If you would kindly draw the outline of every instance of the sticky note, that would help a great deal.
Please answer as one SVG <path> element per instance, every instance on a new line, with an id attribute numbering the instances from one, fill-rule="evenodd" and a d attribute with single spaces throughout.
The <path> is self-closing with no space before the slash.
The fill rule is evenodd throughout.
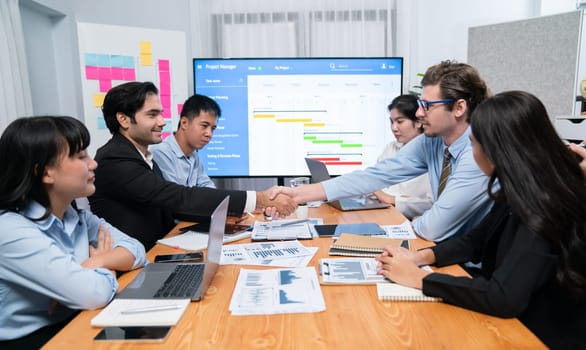
<path id="1" fill-rule="evenodd" d="M 141 65 L 146 66 L 151 66 L 153 65 L 153 61 L 152 54 L 142 54 L 141 52 L 140 57 L 140 61 Z"/>
<path id="2" fill-rule="evenodd" d="M 170 81 L 170 74 L 167 70 L 167 72 L 159 72 L 159 79 L 161 83 L 169 83 Z"/>
<path id="3" fill-rule="evenodd" d="M 95 107 L 101 107 L 103 104 L 105 96 L 105 94 L 101 93 L 96 93 L 94 94 L 93 95 L 93 102 Z"/>
<path id="4" fill-rule="evenodd" d="M 99 80 L 99 91 L 102 92 L 107 92 L 112 88 L 112 84 L 111 80 Z"/>
<path id="5" fill-rule="evenodd" d="M 102 54 L 98 54 L 97 56 L 98 64 L 96 64 L 100 67 L 109 67 L 111 66 L 110 61 L 110 55 Z"/>
<path id="6" fill-rule="evenodd" d="M 134 68 L 135 66 L 135 58 L 132 56 L 124 56 L 123 59 L 123 68 Z"/>
<path id="7" fill-rule="evenodd" d="M 136 80 L 135 69 L 131 68 L 125 68 L 123 69 L 124 73 L 124 80 L 129 81 L 134 81 Z"/>
<path id="8" fill-rule="evenodd" d="M 165 60 L 159 59 L 158 63 L 159 67 L 159 71 L 169 71 L 169 60 Z"/>
<path id="9" fill-rule="evenodd" d="M 121 68 L 124 67 L 124 57 L 120 55 L 111 55 L 110 58 L 110 63 L 112 67 L 117 67 Z"/>
<path id="10" fill-rule="evenodd" d="M 101 130 L 107 129 L 107 126 L 105 122 L 105 117 L 104 119 L 103 115 L 97 118 L 97 127 L 100 131 Z"/>
<path id="11" fill-rule="evenodd" d="M 92 66 L 85 66 L 85 69 L 86 79 L 90 79 L 93 80 L 98 79 L 99 75 L 98 71 L 98 67 Z"/>
<path id="12" fill-rule="evenodd" d="M 98 79 L 103 80 L 110 80 L 111 78 L 111 68 L 109 67 L 98 67 Z"/>
<path id="13" fill-rule="evenodd" d="M 125 80 L 124 77 L 124 69 L 122 68 L 116 67 L 112 67 L 111 70 L 111 79 L 114 80 Z"/>
<path id="14" fill-rule="evenodd" d="M 87 66 L 98 66 L 98 59 L 96 54 L 89 53 L 85 53 L 84 56 L 84 64 Z"/>
<path id="15" fill-rule="evenodd" d="M 139 51 L 141 55 L 143 54 L 147 54 L 151 55 L 152 53 L 152 43 L 149 41 L 140 41 L 139 46 Z"/>

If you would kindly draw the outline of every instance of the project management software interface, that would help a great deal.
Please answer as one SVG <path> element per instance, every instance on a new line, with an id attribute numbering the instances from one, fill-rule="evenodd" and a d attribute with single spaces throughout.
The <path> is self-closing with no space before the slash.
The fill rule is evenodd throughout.
<path id="1" fill-rule="evenodd" d="M 212 140 L 199 154 L 209 176 L 269 176 L 308 175 L 304 157 L 325 161 L 331 174 L 341 174 L 374 164 L 384 145 L 392 139 L 389 124 L 387 107 L 391 100 L 401 93 L 402 62 L 400 58 L 381 58 L 377 59 L 286 59 L 194 60 L 195 88 L 196 93 L 206 95 L 216 100 L 222 108 L 222 115 Z"/>

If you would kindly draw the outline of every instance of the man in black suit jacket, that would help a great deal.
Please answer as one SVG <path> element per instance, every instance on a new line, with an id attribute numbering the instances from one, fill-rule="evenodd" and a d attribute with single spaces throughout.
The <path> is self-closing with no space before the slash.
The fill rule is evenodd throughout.
<path id="1" fill-rule="evenodd" d="M 178 213 L 203 216 L 209 216 L 217 206 L 226 196 L 230 195 L 229 215 L 239 216 L 246 211 L 269 208 L 270 213 L 287 216 L 295 210 L 296 205 L 287 195 L 269 201 L 268 190 L 262 192 L 221 190 L 209 188 L 182 186 L 164 179 L 160 170 L 148 150 L 148 146 L 162 141 L 161 134 L 166 122 L 161 116 L 162 108 L 155 85 L 149 82 L 130 82 L 112 88 L 106 95 L 102 109 L 106 124 L 113 136 L 108 142 L 97 151 L 95 158 L 99 165 L 95 172 L 95 193 L 89 198 L 91 209 L 96 215 L 102 217 L 122 231 L 140 240 L 148 250 L 174 226 L 174 216 Z"/>

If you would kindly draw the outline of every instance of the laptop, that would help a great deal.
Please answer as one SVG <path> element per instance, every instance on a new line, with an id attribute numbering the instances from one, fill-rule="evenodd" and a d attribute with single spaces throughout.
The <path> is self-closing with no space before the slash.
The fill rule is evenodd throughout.
<path id="1" fill-rule="evenodd" d="M 342 211 L 377 209 L 388 208 L 390 204 L 383 203 L 366 195 L 362 195 L 360 196 L 347 198 L 325 202 Z M 309 169 L 313 183 L 318 183 L 327 180 L 331 178 L 326 166 L 323 162 L 308 158 L 304 158 Z"/>
<path id="2" fill-rule="evenodd" d="M 115 297 L 121 299 L 190 299 L 194 301 L 199 301 L 205 293 L 217 271 L 220 261 L 229 200 L 228 195 L 217 207 L 211 215 L 210 228 L 206 255 L 208 260 L 204 263 L 151 263 L 146 266 L 133 281 Z"/>

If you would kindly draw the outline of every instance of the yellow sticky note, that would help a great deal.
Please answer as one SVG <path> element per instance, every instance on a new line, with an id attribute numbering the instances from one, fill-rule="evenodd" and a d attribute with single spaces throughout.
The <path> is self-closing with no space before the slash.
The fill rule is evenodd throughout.
<path id="1" fill-rule="evenodd" d="M 93 98 L 94 106 L 97 107 L 101 107 L 103 104 L 105 98 L 105 94 L 101 93 L 95 93 L 97 94 L 93 94 Z"/>
<path id="2" fill-rule="evenodd" d="M 140 58 L 141 65 L 146 66 L 152 66 L 153 64 L 153 59 L 151 54 L 142 54 L 141 53 Z"/>
<path id="3" fill-rule="evenodd" d="M 152 43 L 149 41 L 141 41 L 139 44 L 140 48 L 139 50 L 140 54 L 152 54 Z"/>

